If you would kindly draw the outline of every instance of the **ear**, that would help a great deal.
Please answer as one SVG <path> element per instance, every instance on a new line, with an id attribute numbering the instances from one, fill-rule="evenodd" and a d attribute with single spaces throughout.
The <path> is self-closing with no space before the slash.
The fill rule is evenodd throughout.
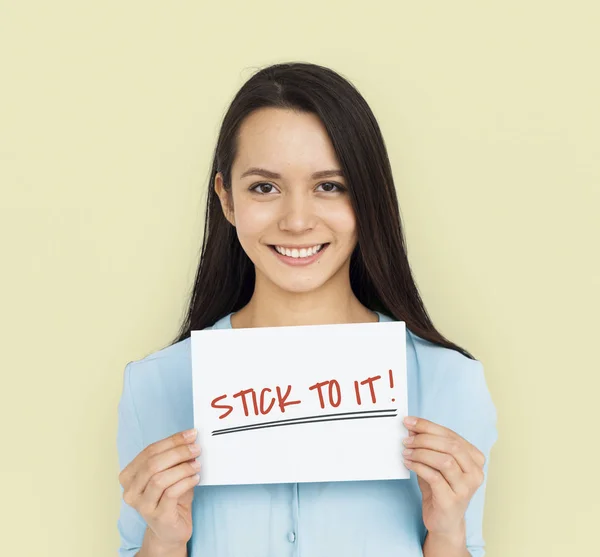
<path id="1" fill-rule="evenodd" d="M 227 220 L 235 227 L 235 222 L 233 206 L 233 201 L 231 197 L 231 193 L 225 190 L 222 173 L 218 172 L 215 177 L 215 181 L 214 186 L 215 192 L 219 198 L 224 215 Z"/>

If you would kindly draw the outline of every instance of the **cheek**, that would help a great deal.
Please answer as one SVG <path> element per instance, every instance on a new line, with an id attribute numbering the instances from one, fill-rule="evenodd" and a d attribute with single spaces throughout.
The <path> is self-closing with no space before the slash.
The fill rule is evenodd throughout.
<path id="1" fill-rule="evenodd" d="M 242 239 L 255 240 L 262 236 L 267 229 L 273 224 L 273 209 L 269 207 L 267 203 L 249 205 L 251 204 L 240 202 L 235 208 L 235 219 L 238 236 Z"/>
<path id="2" fill-rule="evenodd" d="M 340 239 L 347 236 L 353 238 L 356 233 L 356 220 L 354 212 L 350 204 L 349 203 L 334 207 L 330 207 L 325 218 L 325 222 L 327 222 L 329 227 L 337 234 L 341 236 Z"/>

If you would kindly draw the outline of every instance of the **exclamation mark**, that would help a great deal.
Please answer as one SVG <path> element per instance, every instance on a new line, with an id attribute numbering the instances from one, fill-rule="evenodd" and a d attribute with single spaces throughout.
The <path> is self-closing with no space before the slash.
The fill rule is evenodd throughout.
<path id="1" fill-rule="evenodd" d="M 389 378 L 390 388 L 393 389 L 394 387 L 394 382 L 393 373 L 391 369 L 389 371 Z M 395 398 L 392 398 L 391 401 L 394 402 L 395 402 Z"/>

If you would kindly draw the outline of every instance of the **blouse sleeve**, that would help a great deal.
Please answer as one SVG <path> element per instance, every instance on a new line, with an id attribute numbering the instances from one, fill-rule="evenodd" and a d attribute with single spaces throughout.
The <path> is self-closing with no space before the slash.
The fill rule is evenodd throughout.
<path id="1" fill-rule="evenodd" d="M 130 362 L 125 366 L 122 394 L 118 406 L 118 418 L 117 443 L 119 466 L 119 473 L 127 466 L 143 448 L 142 435 L 133 400 L 131 388 L 131 379 L 132 363 Z M 117 522 L 117 526 L 120 537 L 119 557 L 134 557 L 141 548 L 146 528 L 146 523 L 138 512 L 124 501 L 122 497 L 124 489 L 121 485 L 121 493 L 120 512 Z"/>
<path id="2" fill-rule="evenodd" d="M 480 450 L 485 456 L 483 483 L 474 494 L 470 502 L 465 515 L 467 548 L 472 557 L 485 557 L 485 544 L 483 534 L 484 503 L 488 477 L 488 470 L 491 450 L 498 437 L 497 428 L 497 413 L 485 380 L 484 369 L 480 362 L 471 360 L 473 365 L 469 367 L 469 372 L 463 375 L 461 394 L 458 399 L 462 401 L 462 408 L 455 431 Z"/>
<path id="3" fill-rule="evenodd" d="M 432 397 L 428 401 L 423 417 L 450 429 L 478 448 L 485 455 L 484 480 L 471 499 L 465 514 L 467 548 L 472 557 L 485 557 L 485 544 L 483 534 L 483 523 L 485 498 L 491 449 L 498 437 L 496 424 L 497 420 L 496 410 L 486 383 L 483 366 L 479 361 L 470 359 L 455 351 L 445 351 L 445 357 L 437 360 L 435 386 Z"/>

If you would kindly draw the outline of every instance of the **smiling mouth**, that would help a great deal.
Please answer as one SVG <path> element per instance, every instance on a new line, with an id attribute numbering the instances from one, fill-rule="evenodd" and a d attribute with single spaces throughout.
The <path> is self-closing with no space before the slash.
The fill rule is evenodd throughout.
<path id="1" fill-rule="evenodd" d="M 299 259 L 299 260 L 311 258 L 323 251 L 330 243 L 324 243 L 322 244 L 317 244 L 308 248 L 285 248 L 281 246 L 273 245 L 268 246 L 279 255 L 293 259 Z"/>

